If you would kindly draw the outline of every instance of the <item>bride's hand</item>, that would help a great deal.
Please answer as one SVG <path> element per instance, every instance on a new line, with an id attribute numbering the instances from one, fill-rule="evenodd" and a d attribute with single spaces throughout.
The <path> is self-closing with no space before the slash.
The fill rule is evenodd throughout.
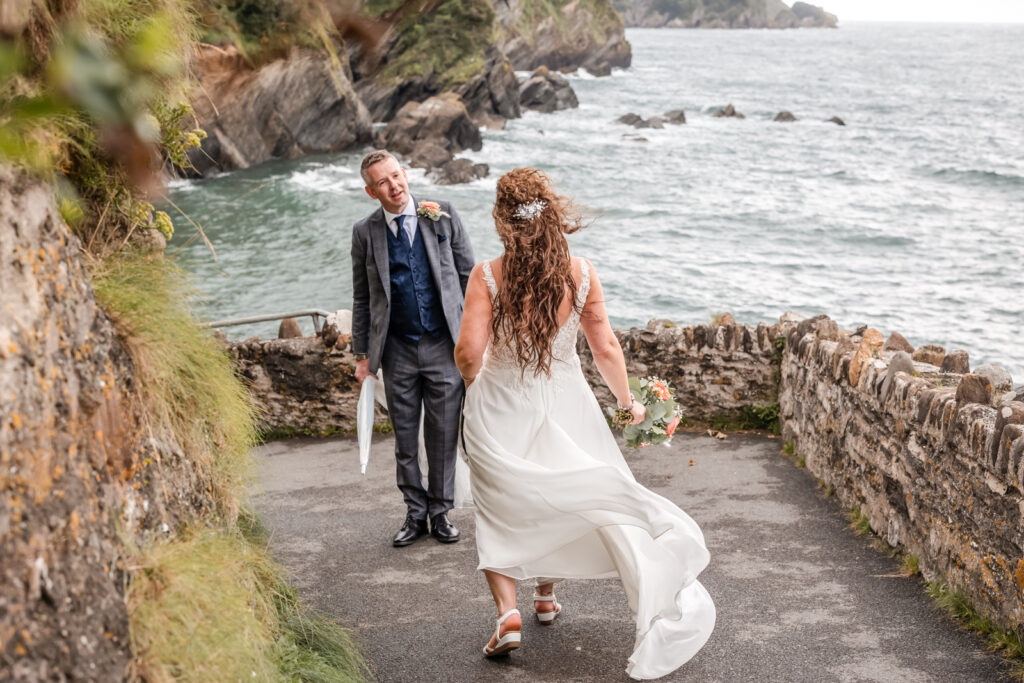
<path id="1" fill-rule="evenodd" d="M 644 422 L 646 415 L 646 408 L 640 401 L 634 400 L 630 409 L 630 411 L 633 416 L 631 424 L 635 425 Z"/>

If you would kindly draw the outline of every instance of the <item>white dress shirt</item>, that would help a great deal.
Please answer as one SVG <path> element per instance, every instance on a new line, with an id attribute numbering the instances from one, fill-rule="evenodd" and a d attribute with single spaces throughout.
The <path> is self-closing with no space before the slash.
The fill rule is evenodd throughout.
<path id="1" fill-rule="evenodd" d="M 393 235 L 398 236 L 398 225 L 395 219 L 398 215 L 406 216 L 403 222 L 403 227 L 410 245 L 413 243 L 417 228 L 417 215 L 411 194 L 407 204 L 400 214 L 396 214 L 391 213 L 385 209 L 383 209 L 386 220 L 386 224 Z"/>

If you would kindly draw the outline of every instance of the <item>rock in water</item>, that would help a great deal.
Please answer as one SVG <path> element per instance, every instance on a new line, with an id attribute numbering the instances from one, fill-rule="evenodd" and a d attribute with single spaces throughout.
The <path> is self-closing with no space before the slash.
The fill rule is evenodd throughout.
<path id="1" fill-rule="evenodd" d="M 834 116 L 829 119 L 825 122 L 831 122 L 836 124 L 837 125 L 842 126 L 846 126 L 845 122 L 840 118 L 838 116 Z"/>
<path id="2" fill-rule="evenodd" d="M 728 117 L 742 119 L 746 117 L 743 114 L 735 110 L 734 106 L 730 102 L 727 106 L 716 111 L 712 116 L 717 118 Z"/>
<path id="3" fill-rule="evenodd" d="M 969 372 L 969 357 L 967 352 L 963 350 L 953 350 L 944 358 L 940 367 L 943 372 L 955 373 L 960 374 L 965 374 Z"/>
<path id="4" fill-rule="evenodd" d="M 405 105 L 383 131 L 379 141 L 387 150 L 408 156 L 411 162 L 424 167 L 436 167 L 450 160 L 454 154 L 466 149 L 478 150 L 482 149 L 482 140 L 478 126 L 473 122 L 461 100 L 451 92 L 428 99 L 422 103 L 410 102 Z M 444 151 L 443 160 L 440 150 Z"/>
<path id="5" fill-rule="evenodd" d="M 642 129 L 648 128 L 653 129 L 660 129 L 664 128 L 664 119 L 657 117 L 653 117 L 650 119 L 645 119 L 633 113 L 629 113 L 620 117 L 615 122 L 633 126 L 633 128 Z"/>
<path id="6" fill-rule="evenodd" d="M 553 72 L 545 67 L 540 67 L 527 79 L 519 86 L 520 105 L 524 108 L 546 113 L 578 107 L 578 100 L 567 79 L 559 73 Z"/>
<path id="7" fill-rule="evenodd" d="M 774 117 L 773 121 L 778 122 L 793 122 L 798 120 L 791 112 L 787 111 L 781 111 Z"/>
<path id="8" fill-rule="evenodd" d="M 435 170 L 432 174 L 435 184 L 442 185 L 464 184 L 476 179 L 486 177 L 489 172 L 489 165 L 481 163 L 475 164 L 468 159 L 455 159 L 444 164 Z"/>
<path id="9" fill-rule="evenodd" d="M 663 117 L 667 123 L 679 125 L 687 123 L 684 110 L 680 109 L 675 109 L 664 113 Z"/>
<path id="10" fill-rule="evenodd" d="M 937 367 L 941 367 L 946 354 L 945 348 L 939 345 L 922 345 L 913 352 L 912 357 L 914 361 L 931 364 Z"/>
<path id="11" fill-rule="evenodd" d="M 302 337 L 303 335 L 297 321 L 293 318 L 284 318 L 279 325 L 278 338 L 281 339 L 286 339 Z"/>

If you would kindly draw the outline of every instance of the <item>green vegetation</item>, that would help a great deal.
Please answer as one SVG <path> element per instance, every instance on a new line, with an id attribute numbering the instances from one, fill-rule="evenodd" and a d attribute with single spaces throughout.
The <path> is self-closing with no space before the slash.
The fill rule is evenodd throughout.
<path id="1" fill-rule="evenodd" d="M 243 514 L 237 527 L 215 529 L 196 527 L 182 531 L 172 543 L 156 543 L 136 555 L 133 579 L 126 597 L 132 618 L 131 633 L 133 649 L 137 654 L 132 673 L 147 680 L 206 680 L 363 681 L 371 678 L 350 632 L 303 608 L 293 588 L 284 583 L 281 569 L 271 561 L 265 547 L 265 534 L 252 533 L 260 528 L 253 518 Z"/>
<path id="2" fill-rule="evenodd" d="M 260 431 L 258 439 L 260 443 L 267 443 L 273 441 L 299 437 L 320 438 L 338 435 L 347 436 L 353 436 L 357 434 L 356 427 L 339 427 L 320 430 L 288 428 L 279 428 Z M 373 424 L 373 432 L 380 434 L 392 434 L 394 430 L 390 422 L 386 421 Z"/>
<path id="3" fill-rule="evenodd" d="M 88 2 L 46 3 L 12 0 L 2 13 L 0 48 L 0 162 L 29 172 L 52 184 L 59 211 L 80 239 L 98 302 L 114 320 L 120 340 L 133 362 L 138 400 L 127 407 L 156 438 L 179 445 L 200 483 L 195 497 L 211 502 L 177 510 L 187 521 L 168 537 L 148 538 L 139 548 L 126 536 L 125 595 L 131 626 L 132 677 L 149 680 L 364 680 L 370 676 L 349 633 L 305 610 L 270 557 L 256 521 L 245 509 L 255 431 L 253 406 L 227 355 L 193 317 L 189 305 L 194 295 L 185 272 L 162 252 L 136 252 L 130 238 L 140 230 L 155 229 L 170 237 L 170 219 L 151 204 L 161 166 L 187 164 L 186 151 L 200 143 L 204 132 L 193 128 L 184 60 L 203 28 L 187 0 L 92 0 Z M 236 24 L 240 37 L 265 45 L 268 12 L 251 7 L 288 9 L 291 3 L 210 2 L 200 6 L 247 19 Z M 292 32 L 287 17 L 274 15 L 278 32 Z"/>
<path id="4" fill-rule="evenodd" d="M 720 414 L 712 416 L 709 420 L 709 424 L 715 429 L 723 431 L 757 430 L 769 432 L 776 435 L 781 433 L 779 421 L 779 404 L 776 402 L 771 404 L 754 404 L 743 406 L 738 417 L 734 414 Z"/>
<path id="5" fill-rule="evenodd" d="M 565 19 L 564 7 L 572 0 L 524 0 L 522 12 L 516 26 L 517 32 L 531 42 L 538 27 L 543 22 L 550 19 L 567 40 L 578 39 L 568 34 L 570 28 Z M 592 40 L 599 44 L 605 42 L 607 28 L 622 26 L 622 20 L 610 0 L 583 0 L 579 3 L 590 12 L 592 19 L 586 27 Z"/>
<path id="6" fill-rule="evenodd" d="M 430 79 L 439 91 L 467 81 L 482 68 L 484 52 L 497 40 L 496 16 L 488 0 L 441 0 L 433 8 L 424 13 L 407 13 L 397 24 L 398 40 L 390 52 L 392 60 L 383 64 L 375 79 L 383 84 L 398 84 L 414 78 Z M 385 17 L 403 5 L 403 0 L 370 0 L 364 9 L 373 17 Z"/>
<path id="7" fill-rule="evenodd" d="M 186 305 L 193 295 L 187 275 L 175 262 L 158 253 L 143 254 L 127 251 L 89 263 L 98 303 L 111 315 L 118 327 L 119 334 L 134 363 L 138 389 L 143 401 L 148 428 L 155 434 L 172 436 L 212 483 L 214 496 L 226 518 L 233 518 L 239 508 L 239 500 L 249 480 L 250 450 L 255 443 L 254 412 L 247 390 L 236 377 L 231 361 L 206 328 L 199 327 Z"/>
<path id="8" fill-rule="evenodd" d="M 859 536 L 868 536 L 873 534 L 868 516 L 864 515 L 859 507 L 855 507 L 847 512 L 847 517 L 850 522 L 850 528 Z"/>
<path id="9" fill-rule="evenodd" d="M 905 577 L 920 576 L 919 560 L 917 556 L 912 554 L 903 554 L 901 561 L 901 571 Z"/>
<path id="10" fill-rule="evenodd" d="M 1013 662 L 1013 676 L 1024 682 L 1024 645 L 1019 634 L 1009 629 L 1004 629 L 979 613 L 965 596 L 953 590 L 945 583 L 934 581 L 926 583 L 928 594 L 947 614 L 965 628 L 981 636 L 992 650 L 1000 653 Z"/>

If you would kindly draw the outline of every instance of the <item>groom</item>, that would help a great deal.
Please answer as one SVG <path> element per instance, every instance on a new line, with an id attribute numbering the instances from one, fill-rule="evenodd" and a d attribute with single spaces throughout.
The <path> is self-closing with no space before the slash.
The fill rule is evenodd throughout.
<path id="1" fill-rule="evenodd" d="M 473 250 L 458 214 L 448 202 L 416 202 L 410 194 L 406 172 L 388 151 L 374 151 L 364 158 L 360 168 L 367 195 L 378 201 L 381 207 L 353 225 L 352 237 L 353 297 L 352 348 L 357 360 L 356 378 L 359 383 L 382 367 L 390 416 L 396 439 L 397 483 L 407 506 L 406 520 L 392 541 L 396 548 L 409 545 L 428 532 L 443 544 L 459 541 L 459 531 L 445 515 L 453 507 L 455 462 L 463 382 L 452 355 L 460 328 L 465 290 L 474 262 Z M 427 490 L 423 488 L 418 458 L 418 446 L 421 411 L 424 415 L 424 436 L 429 469 Z"/>

